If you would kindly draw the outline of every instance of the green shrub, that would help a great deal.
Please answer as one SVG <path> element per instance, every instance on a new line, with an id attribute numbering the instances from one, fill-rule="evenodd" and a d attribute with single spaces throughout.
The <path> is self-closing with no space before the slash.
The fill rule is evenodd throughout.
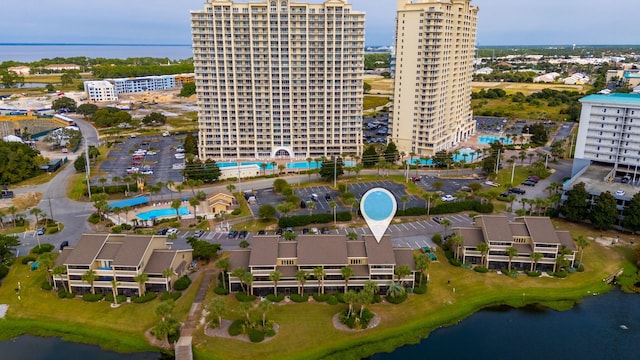
<path id="1" fill-rule="evenodd" d="M 541 271 L 530 271 L 524 270 L 525 274 L 530 277 L 537 277 L 541 276 Z"/>
<path id="2" fill-rule="evenodd" d="M 118 234 L 122 232 L 122 227 L 118 225 L 119 226 L 113 226 L 111 229 L 111 230 L 113 233 Z"/>
<path id="3" fill-rule="evenodd" d="M 256 295 L 249 295 L 243 292 L 239 292 L 237 293 L 236 294 L 236 299 L 241 302 L 251 302 L 257 299 Z"/>
<path id="4" fill-rule="evenodd" d="M 568 274 L 566 270 L 561 270 L 556 272 L 555 272 L 554 276 L 558 277 L 559 278 L 565 278 L 569 275 Z"/>
<path id="5" fill-rule="evenodd" d="M 350 317 L 348 315 L 350 310 L 346 309 L 339 316 L 340 322 L 346 325 L 350 328 L 355 328 L 356 324 L 361 328 L 367 328 L 370 321 L 374 316 L 372 312 L 365 308 L 360 317 L 360 312 L 356 311 L 352 312 Z"/>
<path id="6" fill-rule="evenodd" d="M 301 294 L 303 295 L 297 294 L 291 294 L 290 297 L 291 301 L 299 303 L 306 302 L 309 300 L 309 295 L 307 294 Z"/>
<path id="7" fill-rule="evenodd" d="M 252 328 L 251 327 L 248 331 L 249 338 L 251 342 L 256 343 L 261 342 L 263 341 L 265 336 L 263 332 L 259 330 Z"/>
<path id="8" fill-rule="evenodd" d="M 335 295 L 331 295 L 327 301 L 328 304 L 331 305 L 337 305 L 339 302 Z"/>
<path id="9" fill-rule="evenodd" d="M 266 299 L 271 302 L 280 302 L 284 300 L 284 294 L 280 294 L 276 296 L 274 294 L 270 294 L 266 296 Z"/>
<path id="10" fill-rule="evenodd" d="M 141 297 L 136 296 L 132 297 L 132 301 L 135 303 L 145 303 L 153 300 L 157 297 L 157 293 L 149 291 L 150 292 L 146 292 L 144 296 L 139 296 Z"/>
<path id="11" fill-rule="evenodd" d="M 171 292 L 166 291 L 161 294 L 160 299 L 163 301 L 171 299 L 176 300 L 182 295 L 182 292 L 179 291 Z"/>
<path id="12" fill-rule="evenodd" d="M 132 229 L 132 225 L 125 223 L 121 224 L 120 227 L 124 230 L 130 230 Z"/>
<path id="13" fill-rule="evenodd" d="M 232 322 L 232 323 L 229 327 L 228 331 L 229 335 L 233 336 L 237 336 L 241 334 L 242 334 L 243 324 L 244 326 L 244 321 L 242 320 L 236 320 Z"/>
<path id="14" fill-rule="evenodd" d="M 489 270 L 485 267 L 481 266 L 477 266 L 473 268 L 473 270 L 479 273 L 487 273 L 488 271 Z"/>
<path id="15" fill-rule="evenodd" d="M 460 267 L 462 264 L 463 263 L 453 258 L 452 258 L 450 259 L 449 260 L 450 264 L 454 266 Z"/>
<path id="16" fill-rule="evenodd" d="M 580 264 L 576 270 L 578 271 L 576 272 L 584 272 L 585 269 L 583 264 Z"/>
<path id="17" fill-rule="evenodd" d="M 53 245 L 48 243 L 44 243 L 31 249 L 30 253 L 38 255 L 44 253 L 50 252 L 56 247 Z"/>
<path id="18" fill-rule="evenodd" d="M 31 256 L 25 256 L 21 261 L 21 263 L 25 265 L 36 260 L 36 258 Z"/>
<path id="19" fill-rule="evenodd" d="M 113 294 L 111 293 L 110 293 L 106 295 L 105 294 L 104 301 L 112 303 L 114 302 Z M 122 303 L 126 302 L 126 296 L 124 295 L 119 295 L 118 294 L 117 299 L 118 304 L 122 304 Z"/>
<path id="20" fill-rule="evenodd" d="M 427 290 L 427 288 L 426 283 L 419 287 L 414 288 L 413 293 L 416 294 L 425 294 Z"/>
<path id="21" fill-rule="evenodd" d="M 184 275 L 177 280 L 175 281 L 174 286 L 173 286 L 175 290 L 180 291 L 187 289 L 190 284 L 191 284 L 191 280 L 188 276 Z"/>
<path id="22" fill-rule="evenodd" d="M 103 299 L 105 295 L 101 294 L 95 294 L 87 293 L 82 296 L 83 301 L 90 302 L 96 302 Z"/>
<path id="23" fill-rule="evenodd" d="M 88 222 L 89 222 L 93 224 L 98 224 L 101 220 L 100 216 L 96 213 L 92 213 L 88 218 Z"/>
<path id="24" fill-rule="evenodd" d="M 231 213 L 231 215 L 239 215 L 241 214 L 241 210 L 239 209 L 234 209 Z"/>
<path id="25" fill-rule="evenodd" d="M 41 289 L 48 291 L 52 290 L 53 287 L 52 286 L 48 281 L 43 281 L 41 284 Z"/>
<path id="26" fill-rule="evenodd" d="M 326 302 L 329 298 L 332 295 L 326 294 L 314 293 L 313 296 L 314 300 L 318 302 Z"/>
<path id="27" fill-rule="evenodd" d="M 432 240 L 435 244 L 440 245 L 442 245 L 442 235 L 439 233 L 434 233 L 436 234 L 432 235 Z"/>
<path id="28" fill-rule="evenodd" d="M 69 298 L 73 298 L 75 295 L 73 293 L 65 291 L 63 288 L 59 288 L 58 291 L 58 296 L 60 299 Z"/>
<path id="29" fill-rule="evenodd" d="M 396 297 L 387 296 L 386 299 L 389 303 L 395 304 L 399 304 L 403 302 L 407 299 L 408 295 L 405 292 L 402 296 Z"/>
<path id="30" fill-rule="evenodd" d="M 339 293 L 335 294 L 335 296 L 338 302 L 341 303 L 345 303 L 344 298 L 344 293 Z"/>
<path id="31" fill-rule="evenodd" d="M 221 287 L 215 287 L 214 290 L 215 294 L 220 295 L 227 295 L 229 294 L 229 290 Z"/>

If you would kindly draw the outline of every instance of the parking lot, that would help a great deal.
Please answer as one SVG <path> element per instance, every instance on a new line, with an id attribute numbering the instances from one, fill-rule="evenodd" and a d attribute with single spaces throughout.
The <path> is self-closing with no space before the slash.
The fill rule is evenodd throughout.
<path id="1" fill-rule="evenodd" d="M 388 113 L 380 113 L 375 117 L 365 117 L 363 123 L 363 143 L 386 143 L 389 132 L 388 127 L 389 117 Z"/>
<path id="2" fill-rule="evenodd" d="M 427 191 L 434 192 L 438 190 L 432 185 L 436 182 L 442 183 L 442 187 L 439 190 L 445 194 L 450 194 L 452 195 L 460 192 L 463 187 L 468 186 L 472 183 L 478 183 L 482 184 L 484 188 L 487 188 L 488 186 L 484 184 L 484 180 L 480 179 L 442 179 L 435 176 L 420 176 L 420 180 L 415 183 Z M 423 204 L 424 207 L 424 201 Z"/>
<path id="3" fill-rule="evenodd" d="M 152 183 L 160 181 L 165 183 L 169 180 L 176 182 L 183 181 L 182 170 L 173 168 L 174 164 L 183 163 L 184 160 L 176 159 L 174 155 L 176 146 L 182 143 L 182 138 L 178 138 L 173 136 L 164 137 L 160 136 L 140 136 L 135 138 L 126 138 L 120 143 L 116 143 L 111 149 L 106 159 L 101 165 L 99 170 L 110 175 L 107 179 L 110 184 L 113 176 L 118 176 L 121 178 L 135 172 L 146 173 L 147 182 Z M 139 149 L 145 151 L 136 152 Z"/>

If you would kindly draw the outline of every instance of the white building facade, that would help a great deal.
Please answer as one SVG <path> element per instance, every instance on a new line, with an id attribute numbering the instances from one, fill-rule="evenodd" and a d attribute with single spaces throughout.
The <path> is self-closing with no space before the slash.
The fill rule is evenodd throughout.
<path id="1" fill-rule="evenodd" d="M 475 123 L 471 109 L 471 85 L 473 70 L 478 7 L 470 5 L 470 0 L 397 0 L 398 7 L 396 23 L 396 64 L 393 109 L 389 127 L 392 134 L 392 139 L 398 146 L 399 151 L 420 155 L 433 156 L 437 151 L 450 149 L 457 143 L 470 137 L 475 131 Z"/>
<path id="2" fill-rule="evenodd" d="M 592 162 L 613 166 L 613 172 L 627 168 L 634 170 L 640 163 L 640 94 L 630 94 L 614 93 L 609 95 L 596 94 L 587 96 L 581 99 L 582 107 L 578 134 L 576 144 L 572 176 L 588 166 Z"/>
<path id="3" fill-rule="evenodd" d="M 84 92 L 87 93 L 89 100 L 97 102 L 111 102 L 119 100 L 117 94 L 115 90 L 115 86 L 111 83 L 103 80 L 104 81 L 84 81 Z"/>
<path id="4" fill-rule="evenodd" d="M 364 55 L 364 13 L 353 10 L 346 0 L 331 0 L 314 4 L 289 0 L 272 0 L 238 3 L 228 0 L 208 0 L 204 9 L 191 12 L 199 123 L 199 152 L 204 158 L 225 159 L 250 158 L 291 158 L 302 159 L 350 153 L 360 155 L 362 144 L 362 118 Z"/>
<path id="5" fill-rule="evenodd" d="M 151 91 L 167 90 L 176 88 L 175 75 L 163 75 L 159 76 L 153 76 L 130 78 L 106 79 L 108 81 L 114 84 L 116 92 L 119 94 L 128 93 L 137 93 Z"/>

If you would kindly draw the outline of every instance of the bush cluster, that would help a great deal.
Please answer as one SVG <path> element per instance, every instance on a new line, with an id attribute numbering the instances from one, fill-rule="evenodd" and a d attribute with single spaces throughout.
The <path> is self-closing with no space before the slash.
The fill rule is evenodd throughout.
<path id="1" fill-rule="evenodd" d="M 332 295 L 326 294 L 314 293 L 313 296 L 314 300 L 318 302 L 324 302 L 328 301 L 331 296 Z"/>
<path id="2" fill-rule="evenodd" d="M 478 201 L 469 200 L 463 201 L 442 203 L 430 208 L 430 214 L 433 215 L 455 213 L 465 211 L 473 211 L 479 213 L 489 213 L 493 212 L 493 204 L 490 203 L 484 204 Z M 405 210 L 396 210 L 396 216 L 421 216 L 427 214 L 427 209 L 422 207 L 412 207 Z"/>
<path id="3" fill-rule="evenodd" d="M 489 270 L 485 267 L 481 266 L 475 266 L 473 270 L 479 273 L 487 273 L 488 271 Z"/>
<path id="4" fill-rule="evenodd" d="M 41 289 L 48 291 L 52 290 L 53 287 L 52 286 L 48 281 L 43 281 L 41 284 Z"/>
<path id="5" fill-rule="evenodd" d="M 92 213 L 88 218 L 88 222 L 89 222 L 93 224 L 97 224 L 99 223 L 101 219 L 100 220 L 100 215 L 96 213 Z"/>
<path id="6" fill-rule="evenodd" d="M 22 264 L 27 265 L 27 264 L 36 260 L 36 258 L 31 256 L 25 256 L 21 261 Z"/>
<path id="7" fill-rule="evenodd" d="M 532 277 L 537 277 L 541 276 L 541 271 L 531 271 L 525 270 L 524 272 L 527 276 Z"/>
<path id="8" fill-rule="evenodd" d="M 303 226 L 314 223 L 319 224 L 328 223 L 333 221 L 333 214 L 314 214 L 312 215 L 299 215 L 287 217 L 283 217 L 279 219 L 279 225 L 281 228 L 292 227 L 296 227 Z M 352 220 L 352 216 L 350 212 L 337 212 L 336 217 L 337 221 L 343 222 Z"/>
<path id="9" fill-rule="evenodd" d="M 239 292 L 237 293 L 236 294 L 236 299 L 241 302 L 251 302 L 256 300 L 256 295 L 249 295 L 243 292 Z"/>
<path id="10" fill-rule="evenodd" d="M 273 294 L 270 294 L 266 296 L 266 299 L 271 302 L 280 302 L 284 300 L 284 294 L 278 294 L 277 296 Z"/>
<path id="11" fill-rule="evenodd" d="M 174 286 L 173 286 L 175 290 L 180 291 L 187 289 L 190 284 L 191 284 L 191 280 L 188 276 L 184 275 L 177 280 L 175 281 Z"/>
<path id="12" fill-rule="evenodd" d="M 177 291 L 173 292 L 166 291 L 161 294 L 160 299 L 163 301 L 171 299 L 176 300 L 182 295 L 182 292 L 181 291 Z"/>
<path id="13" fill-rule="evenodd" d="M 114 294 L 110 293 L 106 295 L 105 294 L 104 300 L 107 302 L 113 303 L 114 301 L 113 295 Z M 119 295 L 118 294 L 117 299 L 118 304 L 120 304 L 126 302 L 126 296 L 124 295 Z"/>
<path id="14" fill-rule="evenodd" d="M 242 320 L 234 320 L 230 326 L 229 327 L 228 331 L 229 335 L 233 336 L 237 336 L 241 334 L 242 334 L 243 324 L 244 326 L 244 321 Z"/>
<path id="15" fill-rule="evenodd" d="M 91 194 L 105 193 L 108 194 L 117 194 L 121 193 L 123 194 L 128 191 L 126 183 L 123 185 L 105 185 L 103 190 L 103 186 L 93 185 L 91 187 Z M 133 183 L 129 185 L 129 189 L 137 189 L 137 184 Z M 88 192 L 84 194 L 88 196 Z"/>
<path id="16" fill-rule="evenodd" d="M 149 291 L 150 292 L 146 292 L 145 295 L 139 297 L 137 296 L 132 297 L 132 301 L 135 303 L 145 303 L 153 300 L 157 297 L 157 293 Z"/>
<path id="17" fill-rule="evenodd" d="M 337 305 L 339 302 L 336 296 L 332 295 L 332 297 L 331 295 L 327 301 L 327 303 L 330 305 Z"/>
<path id="18" fill-rule="evenodd" d="M 265 336 L 264 332 L 261 331 L 253 328 L 248 329 L 248 335 L 251 342 L 256 343 L 261 342 L 264 340 Z"/>
<path id="19" fill-rule="evenodd" d="M 229 290 L 225 288 L 221 287 L 215 287 L 214 290 L 215 294 L 220 295 L 227 295 L 229 294 Z"/>
<path id="20" fill-rule="evenodd" d="M 103 299 L 104 298 L 104 294 L 100 294 L 100 293 L 95 294 L 87 293 L 82 296 L 83 301 L 90 302 L 96 302 Z"/>
<path id="21" fill-rule="evenodd" d="M 1 264 L 0 265 L 0 280 L 7 276 L 7 275 L 9 271 L 9 267 L 7 265 Z"/>
<path id="22" fill-rule="evenodd" d="M 356 311 L 352 311 L 350 317 L 348 308 L 341 313 L 339 317 L 341 322 L 346 325 L 350 328 L 359 328 L 366 329 L 370 321 L 374 316 L 372 312 L 367 309 L 362 310 L 362 316 L 360 316 L 360 312 Z"/>
<path id="23" fill-rule="evenodd" d="M 239 209 L 234 209 L 231 213 L 231 215 L 239 215 L 241 214 L 241 210 Z"/>
<path id="24" fill-rule="evenodd" d="M 309 300 L 309 295 L 307 294 L 301 294 L 303 295 L 297 294 L 291 294 L 290 297 L 291 301 L 299 303 L 306 302 Z"/>
<path id="25" fill-rule="evenodd" d="M 427 290 L 427 286 L 425 281 L 421 287 L 415 287 L 413 291 L 414 294 L 425 294 Z"/>
<path id="26" fill-rule="evenodd" d="M 48 243 L 44 243 L 39 246 L 35 246 L 35 247 L 31 249 L 30 253 L 38 255 L 43 253 L 47 253 L 52 251 L 55 247 L 54 245 Z"/>
<path id="27" fill-rule="evenodd" d="M 399 304 L 405 301 L 407 298 L 408 297 L 407 293 L 405 293 L 401 296 L 397 297 L 387 296 L 386 299 L 389 303 L 395 304 Z"/>

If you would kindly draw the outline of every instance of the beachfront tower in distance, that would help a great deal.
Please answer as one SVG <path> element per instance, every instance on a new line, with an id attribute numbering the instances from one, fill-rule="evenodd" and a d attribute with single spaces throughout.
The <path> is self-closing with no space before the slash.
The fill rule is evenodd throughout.
<path id="1" fill-rule="evenodd" d="M 472 135 L 475 131 L 475 123 L 471 109 L 471 86 L 476 35 L 478 7 L 470 5 L 470 0 L 397 0 L 396 37 L 396 62 L 393 107 L 390 122 L 391 139 L 397 144 L 399 151 L 425 156 L 433 156 L 437 151 L 449 149 Z"/>
<path id="2" fill-rule="evenodd" d="M 364 13 L 353 10 L 346 0 L 327 0 L 322 3 L 308 3 L 291 0 L 236 2 L 228 0 L 209 0 L 201 10 L 191 12 L 191 17 L 199 128 L 199 152 L 201 158 L 234 160 L 239 159 L 301 159 L 325 157 L 347 153 L 361 155 L 364 58 Z"/>

